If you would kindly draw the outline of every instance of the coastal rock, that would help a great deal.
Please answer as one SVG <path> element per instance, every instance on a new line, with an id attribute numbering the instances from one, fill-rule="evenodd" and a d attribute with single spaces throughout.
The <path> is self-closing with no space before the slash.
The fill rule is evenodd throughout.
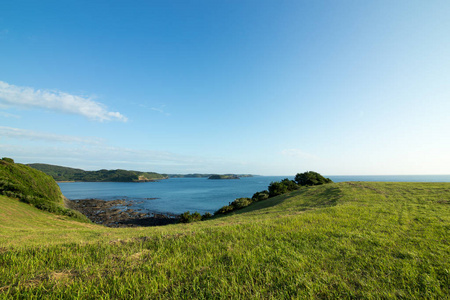
<path id="1" fill-rule="evenodd" d="M 107 201 L 99 199 L 84 199 L 80 200 L 71 200 L 68 205 L 72 208 L 80 212 L 88 218 L 94 223 L 103 225 L 109 227 L 127 227 L 150 226 L 158 226 L 177 223 L 178 221 L 178 216 L 174 215 L 167 215 L 156 213 L 137 211 L 133 209 L 121 209 L 117 207 L 129 206 L 134 204 L 130 201 L 120 200 Z"/>

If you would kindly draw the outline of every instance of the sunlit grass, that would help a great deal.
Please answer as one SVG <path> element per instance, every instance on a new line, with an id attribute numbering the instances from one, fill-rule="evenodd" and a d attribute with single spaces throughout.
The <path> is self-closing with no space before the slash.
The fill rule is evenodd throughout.
<path id="1" fill-rule="evenodd" d="M 367 298 L 444 299 L 450 297 L 450 183 L 378 183 L 356 182 L 332 184 L 307 188 L 256 203 L 230 215 L 201 222 L 150 228 L 115 229 L 77 222 L 37 210 L 26 204 L 0 196 L 0 298 L 42 298 L 65 299 L 198 298 L 204 299 L 275 298 Z"/>

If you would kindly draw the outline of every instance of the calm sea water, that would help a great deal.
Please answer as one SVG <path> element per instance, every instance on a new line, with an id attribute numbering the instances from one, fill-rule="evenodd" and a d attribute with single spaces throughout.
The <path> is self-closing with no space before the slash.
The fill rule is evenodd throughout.
<path id="1" fill-rule="evenodd" d="M 206 178 L 173 178 L 156 182 L 136 183 L 89 182 L 59 183 L 62 193 L 70 200 L 78 199 L 95 198 L 107 200 L 124 199 L 131 200 L 135 203 L 132 208 L 137 209 L 142 209 L 160 213 L 166 213 L 179 214 L 187 211 L 203 213 L 208 212 L 212 213 L 237 198 L 242 197 L 251 197 L 255 192 L 265 190 L 271 182 L 283 180 L 287 176 L 257 176 L 234 180 L 210 180 Z M 379 181 L 402 182 L 450 182 L 450 175 L 430 175 L 422 176 L 412 175 L 408 176 L 327 176 L 335 182 L 350 181 Z M 294 179 L 293 176 L 287 178 Z"/>

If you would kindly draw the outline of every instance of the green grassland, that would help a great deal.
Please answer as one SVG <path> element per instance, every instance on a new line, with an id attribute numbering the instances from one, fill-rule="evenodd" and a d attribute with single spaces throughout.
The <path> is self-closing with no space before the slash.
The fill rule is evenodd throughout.
<path id="1" fill-rule="evenodd" d="M 26 203 L 0 195 L 0 298 L 15 299 L 47 298 L 52 299 L 243 299 L 319 299 L 340 298 L 385 299 L 449 299 L 450 292 L 450 183 L 386 183 L 348 182 L 302 188 L 293 192 L 261 201 L 227 215 L 200 222 L 159 227 L 114 229 L 76 221 L 66 216 L 61 216 L 38 210 Z"/>

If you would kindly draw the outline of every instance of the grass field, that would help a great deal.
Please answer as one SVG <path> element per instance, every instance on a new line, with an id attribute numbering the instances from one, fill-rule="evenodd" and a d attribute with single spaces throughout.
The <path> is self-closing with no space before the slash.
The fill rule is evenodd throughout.
<path id="1" fill-rule="evenodd" d="M 256 203 L 233 214 L 201 222 L 160 227 L 113 229 L 75 221 L 63 216 L 53 215 L 12 199 L 0 195 L 0 299 L 30 299 L 34 298 L 67 299 L 177 299 L 271 299 L 295 298 L 306 299 L 350 298 L 377 299 L 450 299 L 450 183 L 385 183 L 351 182 L 330 184 L 306 188 Z"/>

